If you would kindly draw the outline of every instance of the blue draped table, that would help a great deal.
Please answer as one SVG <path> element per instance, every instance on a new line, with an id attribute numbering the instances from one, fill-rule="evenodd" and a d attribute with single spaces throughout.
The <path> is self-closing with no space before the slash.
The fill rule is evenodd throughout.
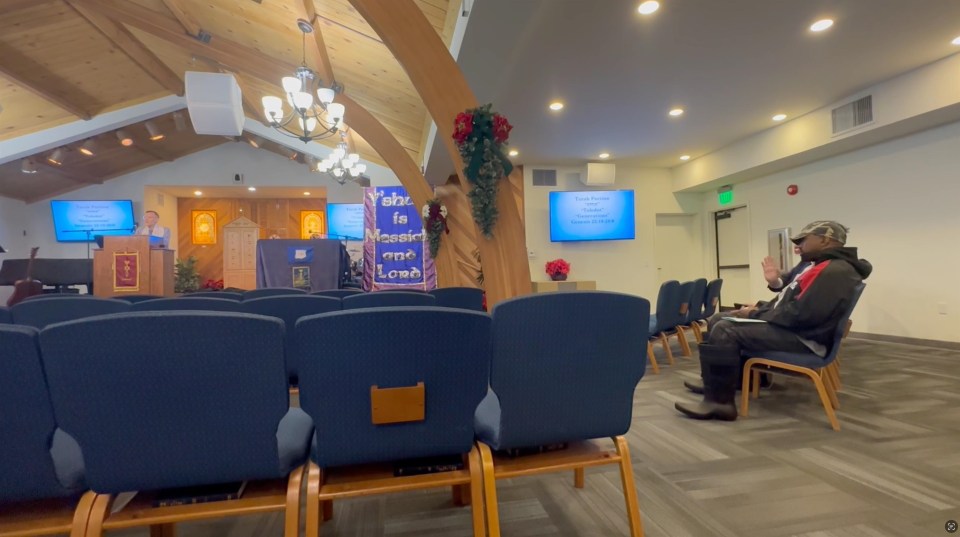
<path id="1" fill-rule="evenodd" d="M 293 267 L 309 267 L 310 291 L 316 291 L 339 288 L 345 263 L 349 266 L 345 248 L 340 241 L 327 239 L 300 240 L 296 239 L 272 239 L 257 241 L 256 258 L 256 278 L 257 288 L 280 287 L 293 287 Z M 309 255 L 304 259 L 295 259 L 293 252 L 300 249 Z"/>

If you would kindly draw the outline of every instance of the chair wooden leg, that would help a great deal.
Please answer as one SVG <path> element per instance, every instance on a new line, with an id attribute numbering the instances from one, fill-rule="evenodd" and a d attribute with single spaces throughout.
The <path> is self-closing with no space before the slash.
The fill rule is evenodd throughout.
<path id="1" fill-rule="evenodd" d="M 834 385 L 832 376 L 824 368 L 821 372 L 820 376 L 831 403 L 832 409 L 839 409 L 839 402 L 835 385 Z"/>
<path id="2" fill-rule="evenodd" d="M 582 489 L 585 487 L 585 469 L 581 467 L 582 468 L 574 468 L 574 484 L 575 488 Z"/>
<path id="3" fill-rule="evenodd" d="M 620 457 L 620 468 L 621 478 L 631 536 L 632 537 L 643 537 L 643 533 L 642 520 L 634 480 L 632 464 L 627 441 L 623 436 L 613 437 L 617 452 Z"/>
<path id="4" fill-rule="evenodd" d="M 306 516 L 305 531 L 306 537 L 317 537 L 319 534 L 321 521 L 320 518 L 320 511 L 321 507 L 319 497 L 322 479 L 322 470 L 315 463 L 311 462 L 308 465 L 307 480 Z"/>
<path id="5" fill-rule="evenodd" d="M 653 370 L 654 374 L 659 374 L 660 372 L 659 368 L 653 349 L 652 343 L 648 340 L 647 349 L 647 356 Z"/>
<path id="6" fill-rule="evenodd" d="M 690 326 L 694 335 L 697 344 L 702 344 L 703 340 L 702 330 L 699 322 L 695 321 L 690 324 Z"/>
<path id="7" fill-rule="evenodd" d="M 688 357 L 693 356 L 688 342 L 686 338 L 684 327 L 678 326 L 677 325 L 676 329 L 676 336 L 680 345 L 683 356 Z"/>
<path id="8" fill-rule="evenodd" d="M 659 336 L 660 341 L 663 348 L 669 364 L 674 366 L 674 360 L 673 356 L 672 351 L 669 344 L 669 340 L 665 333 L 661 332 Z"/>
<path id="9" fill-rule="evenodd" d="M 159 524 L 150 526 L 150 537 L 176 537 L 176 530 L 174 524 L 170 523 L 171 524 Z"/>
<path id="10" fill-rule="evenodd" d="M 840 426 L 836 416 L 826 389 L 818 374 L 809 369 L 804 372 L 814 383 L 823 406 L 833 430 L 838 431 L 840 430 Z"/>
<path id="11" fill-rule="evenodd" d="M 451 485 L 452 495 L 454 505 L 461 507 L 463 506 L 470 505 L 471 501 L 471 496 L 470 485 Z"/>
<path id="12" fill-rule="evenodd" d="M 836 361 L 824 368 L 825 373 L 829 375 L 832 384 L 836 392 L 841 391 L 841 386 L 839 374 L 839 366 Z"/>
<path id="13" fill-rule="evenodd" d="M 91 508 L 90 515 L 84 535 L 88 537 L 101 537 L 103 534 L 103 525 L 104 521 L 108 516 L 114 500 L 114 496 L 109 494 L 98 494 L 95 499 Z"/>
<path id="14" fill-rule="evenodd" d="M 480 454 L 479 448 L 475 444 L 468 456 L 468 462 L 470 474 L 470 483 L 463 495 L 469 497 L 476 498 L 476 500 L 471 502 L 471 509 L 474 537 L 486 537 L 486 526 L 484 518 L 484 502 L 481 500 L 483 492 L 484 480 L 484 469 Z"/>
<path id="15" fill-rule="evenodd" d="M 298 537 L 300 525 L 300 507 L 302 492 L 303 479 L 306 469 L 306 465 L 302 465 L 292 471 L 288 479 L 288 484 L 284 517 L 284 537 Z M 156 536 L 151 535 L 151 537 L 174 537 L 174 534 L 168 535 L 163 534 Z"/>
<path id="16" fill-rule="evenodd" d="M 749 360 L 745 365 L 742 376 L 741 397 L 741 402 L 739 412 L 740 416 L 747 417 L 748 415 L 748 410 L 750 395 L 750 380 L 752 373 L 752 368 Z"/>
<path id="17" fill-rule="evenodd" d="M 477 442 L 478 448 L 483 470 L 483 501 L 486 511 L 486 524 L 489 537 L 500 537 L 499 517 L 493 456 L 489 446 L 481 442 Z M 476 505 L 481 502 L 475 502 Z"/>
<path id="18" fill-rule="evenodd" d="M 81 498 L 75 510 L 70 535 L 70 537 L 85 537 L 91 511 L 96 498 L 97 494 L 91 491 L 87 491 Z"/>

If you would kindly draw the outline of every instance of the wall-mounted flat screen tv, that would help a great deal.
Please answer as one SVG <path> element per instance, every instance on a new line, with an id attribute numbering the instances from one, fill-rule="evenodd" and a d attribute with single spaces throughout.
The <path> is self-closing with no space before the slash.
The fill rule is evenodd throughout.
<path id="1" fill-rule="evenodd" d="M 549 193 L 550 235 L 552 242 L 615 240 L 631 240 L 635 238 L 634 190 L 617 190 L 615 191 L 555 191 Z"/>
<path id="2" fill-rule="evenodd" d="M 94 235 L 111 236 L 133 235 L 136 227 L 132 200 L 52 200 L 51 205 L 56 241 L 61 242 L 86 242 L 95 240 Z"/>
<path id="3" fill-rule="evenodd" d="M 328 237 L 332 239 L 357 240 L 362 240 L 364 233 L 364 207 L 362 203 L 352 204 L 343 203 L 339 204 L 327 204 L 327 212 L 329 225 Z"/>

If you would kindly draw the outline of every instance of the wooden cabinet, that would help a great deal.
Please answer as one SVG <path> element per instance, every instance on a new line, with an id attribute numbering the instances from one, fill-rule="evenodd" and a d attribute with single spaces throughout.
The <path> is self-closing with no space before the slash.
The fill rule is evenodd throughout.
<path id="1" fill-rule="evenodd" d="M 250 290 L 256 288 L 256 246 L 260 233 L 260 228 L 258 224 L 244 217 L 240 217 L 223 227 L 223 243 L 224 247 L 223 262 L 224 286 Z"/>

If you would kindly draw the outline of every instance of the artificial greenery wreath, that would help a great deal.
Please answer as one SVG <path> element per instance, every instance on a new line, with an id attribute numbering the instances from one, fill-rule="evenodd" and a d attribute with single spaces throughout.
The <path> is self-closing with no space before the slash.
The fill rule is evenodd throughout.
<path id="1" fill-rule="evenodd" d="M 453 137 L 456 142 L 465 166 L 464 173 L 473 187 L 468 194 L 471 204 L 473 218 L 484 235 L 490 237 L 498 215 L 496 201 L 500 178 L 509 175 L 513 169 L 513 165 L 503 153 L 512 127 L 505 117 L 491 111 L 491 103 L 459 113 L 456 117 Z"/>

